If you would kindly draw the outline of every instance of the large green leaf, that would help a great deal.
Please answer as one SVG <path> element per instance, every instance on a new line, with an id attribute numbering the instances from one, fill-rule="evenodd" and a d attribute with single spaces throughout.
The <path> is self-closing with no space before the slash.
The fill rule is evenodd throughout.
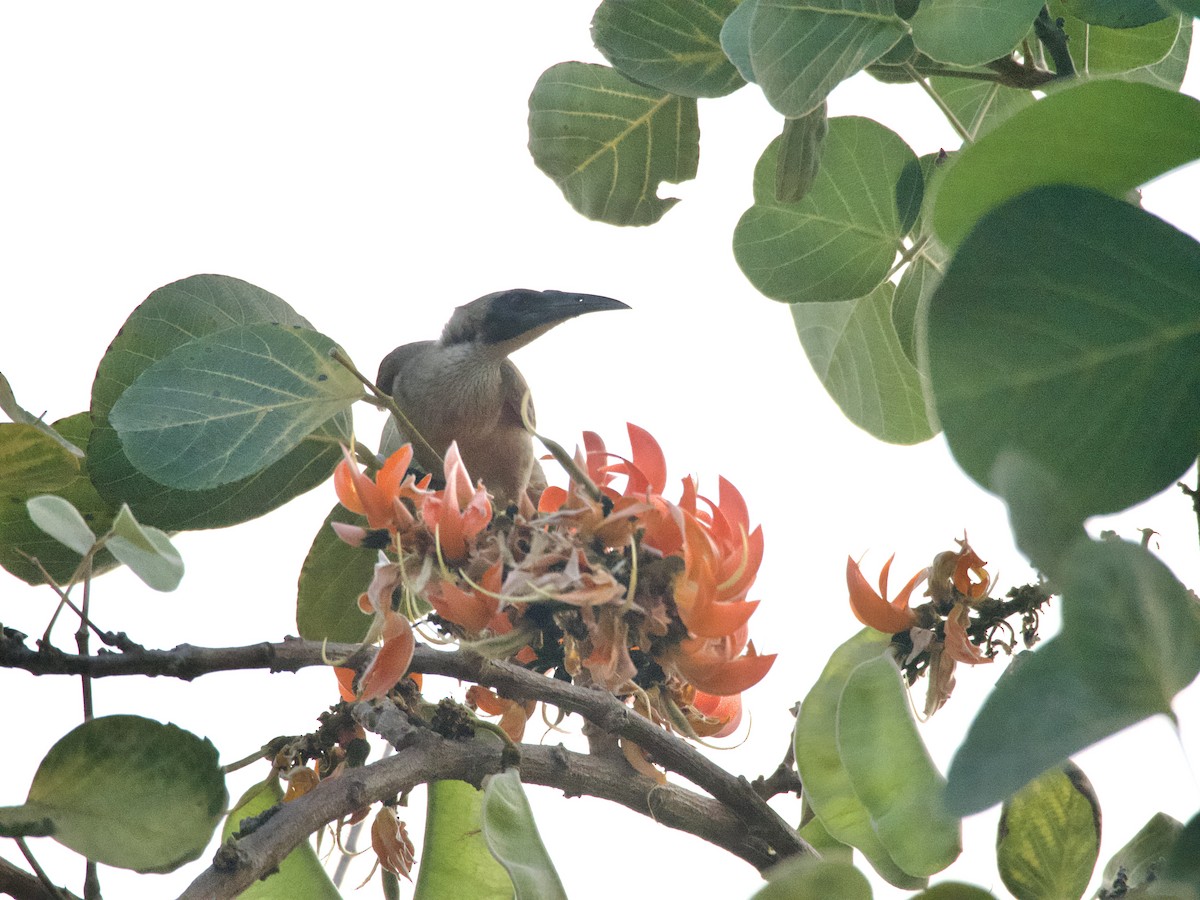
<path id="1" fill-rule="evenodd" d="M 976 886 L 959 882 L 941 882 L 917 894 L 911 896 L 910 900 L 998 900 L 992 893 Z"/>
<path id="2" fill-rule="evenodd" d="M 321 525 L 311 545 L 302 567 L 298 582 L 296 619 L 299 635 L 308 640 L 351 643 L 363 641 L 372 620 L 359 609 L 357 600 L 371 582 L 378 554 L 366 548 L 350 546 L 341 540 L 330 526 L 331 522 L 343 522 L 366 527 L 365 518 L 347 510 L 339 504 L 334 507 Z"/>
<path id="3" fill-rule="evenodd" d="M 239 900 L 340 900 L 341 895 L 327 874 L 311 843 L 305 839 L 284 858 L 277 869 L 264 879 L 255 882 L 239 894 Z M 229 814 L 222 829 L 222 838 L 227 839 L 237 832 L 241 821 L 261 814 L 281 801 L 282 794 L 277 778 L 272 776 L 264 782 L 254 785 L 238 800 Z"/>
<path id="4" fill-rule="evenodd" d="M 985 212 L 1021 193 L 1039 185 L 1062 183 L 1089 187 L 1123 198 L 1132 188 L 1200 156 L 1200 101 L 1153 85 L 1119 80 L 1099 80 L 1061 91 L 1013 114 L 978 141 L 960 151 L 938 187 L 932 221 L 941 240 L 953 250 Z"/>
<path id="5" fill-rule="evenodd" d="M 0 809 L 0 834 L 22 833 L 12 824 L 49 821 L 53 838 L 91 860 L 141 872 L 168 872 L 201 855 L 223 814 L 227 796 L 214 745 L 177 727 L 128 714 L 93 719 L 75 728 L 53 746 L 36 771 L 25 805 Z"/>
<path id="6" fill-rule="evenodd" d="M 1191 17 L 1183 17 L 1174 43 L 1166 56 L 1156 63 L 1126 72 L 1122 77 L 1129 80 L 1142 81 L 1172 91 L 1179 91 L 1188 69 L 1193 34 L 1194 22 Z"/>
<path id="7" fill-rule="evenodd" d="M 750 900 L 836 900 L 871 900 L 872 894 L 870 885 L 865 876 L 848 861 L 834 861 L 801 857 L 793 857 L 768 870 L 766 874 L 767 883 L 752 896 Z"/>
<path id="8" fill-rule="evenodd" d="M 804 116 L 822 103 L 833 88 L 880 57 L 908 33 L 908 24 L 896 14 L 892 0 L 759 0 L 750 25 L 749 46 L 753 74 L 771 105 L 788 117 Z"/>
<path id="9" fill-rule="evenodd" d="M 1200 606 L 1173 574 L 1144 547 L 1119 541 L 1096 542 L 1083 538 L 1061 555 L 1051 576 L 1062 590 L 1063 631 L 1035 652 L 1021 655 L 988 697 L 953 760 L 948 777 L 948 805 L 959 814 L 973 813 L 1005 799 L 1033 778 L 1091 744 L 1149 716 L 1170 711 L 1170 699 L 1200 673 Z"/>
<path id="10" fill-rule="evenodd" d="M 658 197 L 661 182 L 679 183 L 695 177 L 699 155 L 699 131 L 695 100 L 636 84 L 611 68 L 568 61 L 551 67 L 538 80 L 529 99 L 529 148 L 536 165 L 556 182 L 572 206 L 586 217 L 618 225 L 646 225 L 657 222 L 678 200 Z"/>
<path id="11" fill-rule="evenodd" d="M 1077 70 L 1082 75 L 1107 75 L 1124 73 L 1158 63 L 1169 54 L 1179 35 L 1182 19 L 1177 15 L 1167 16 L 1153 23 L 1134 28 L 1117 29 L 1087 23 L 1069 14 L 1065 2 L 1050 4 L 1052 15 L 1062 19 Z"/>
<path id="12" fill-rule="evenodd" d="M 566 893 L 538 833 L 531 809 L 521 783 L 518 769 L 511 768 L 485 778 L 482 817 L 483 836 L 491 853 L 508 872 L 514 892 L 514 900 L 566 900 Z"/>
<path id="13" fill-rule="evenodd" d="M 922 0 L 911 22 L 913 40 L 917 48 L 935 60 L 961 66 L 980 65 L 1008 54 L 1028 34 L 1044 0 L 1005 0 L 1001 2 L 980 3 L 976 0 Z"/>
<path id="14" fill-rule="evenodd" d="M 791 309 L 801 343 L 816 373 L 831 396 L 850 420 L 879 439 L 898 444 L 913 444 L 929 439 L 936 432 L 929 419 L 919 373 L 902 349 L 891 317 L 891 306 L 894 289 L 890 282 L 885 282 L 865 297 L 834 303 L 814 303 L 794 304 Z"/>
<path id="15" fill-rule="evenodd" d="M 1099 803 L 1088 779 L 1078 767 L 1069 762 L 1063 767 L 1050 770 L 1029 783 L 1004 804 L 997 837 L 997 862 L 1001 878 L 1012 893 L 1023 900 L 1077 900 L 1086 890 L 1099 853 L 1101 822 Z"/>
<path id="16" fill-rule="evenodd" d="M 228 276 L 196 275 L 155 290 L 130 316 L 100 362 L 92 390 L 92 414 L 95 424 L 87 462 L 88 472 L 102 496 L 115 506 L 127 501 L 140 521 L 169 531 L 225 526 L 254 518 L 279 506 L 325 480 L 341 457 L 338 441 L 347 441 L 352 428 L 349 413 L 338 414 L 276 464 L 239 482 L 204 491 L 184 491 L 167 488 L 138 472 L 125 456 L 116 433 L 108 421 L 109 412 L 122 393 L 151 365 L 195 338 L 240 325 L 273 323 L 310 328 L 310 324 L 279 298 L 255 286 Z"/>
<path id="17" fill-rule="evenodd" d="M 363 394 L 357 378 L 329 356 L 336 345 L 326 336 L 294 326 L 257 324 L 231 327 L 184 344 L 142 372 L 114 404 L 108 419 L 119 434 L 127 458 L 143 473 L 166 486 L 187 490 L 202 490 L 229 484 L 261 471 L 283 458 L 334 416 L 345 411 Z"/>
<path id="18" fill-rule="evenodd" d="M 860 298 L 875 289 L 885 278 L 896 257 L 900 241 L 921 201 L 920 184 L 910 177 L 918 169 L 915 155 L 898 135 L 873 120 L 857 117 L 830 119 L 819 169 L 810 189 L 800 202 L 787 202 L 777 199 L 777 166 L 780 141 L 776 139 L 765 150 L 756 167 L 754 177 L 754 203 L 740 219 L 732 243 L 736 260 L 752 284 L 768 297 L 786 302 L 835 301 Z"/>
<path id="19" fill-rule="evenodd" d="M 721 47 L 721 30 L 726 19 L 738 5 L 737 0 L 603 0 L 592 19 L 592 37 L 596 46 L 615 68 L 629 79 L 678 95 L 690 97 L 720 97 L 744 85 L 744 81 Z"/>
<path id="20" fill-rule="evenodd" d="M 914 876 L 929 876 L 946 868 L 962 852 L 960 819 L 947 813 L 943 804 L 945 780 L 937 770 L 916 728 L 910 701 L 897 664 L 889 654 L 864 661 L 851 672 L 838 705 L 836 737 L 840 755 L 855 792 L 869 814 L 872 827 L 893 860 L 903 871 Z"/>
<path id="21" fill-rule="evenodd" d="M 856 666 L 885 653 L 891 637 L 866 627 L 834 651 L 820 676 L 801 704 L 794 733 L 794 747 L 797 769 L 804 785 L 806 799 L 830 836 L 859 850 L 876 871 L 891 884 L 908 889 L 923 888 L 928 880 L 905 873 L 891 857 L 872 825 L 870 813 L 856 793 L 840 752 L 837 738 L 838 708 L 844 688 Z"/>
<path id="22" fill-rule="evenodd" d="M 1195 432 L 1178 424 L 1200 420 L 1200 244 L 1146 212 L 1094 191 L 1064 185 L 1032 190 L 986 215 L 960 248 L 931 300 L 928 331 L 931 379 L 939 417 L 954 457 L 973 478 L 988 487 L 993 466 L 1002 451 L 1017 450 L 1046 469 L 1085 515 L 1120 510 L 1153 495 L 1175 481 L 1195 460 L 1200 443 Z"/>
<path id="23" fill-rule="evenodd" d="M 1112 29 L 1131 29 L 1159 21 L 1168 15 L 1168 11 L 1155 0 L 1062 0 L 1063 4 L 1074 17 L 1087 23 Z"/>
<path id="24" fill-rule="evenodd" d="M 721 28 L 720 39 L 722 50 L 737 69 L 742 78 L 747 82 L 758 83 L 754 74 L 750 52 L 750 28 L 759 0 L 742 0 L 726 18 Z"/>
<path id="25" fill-rule="evenodd" d="M 513 896 L 513 884 L 504 868 L 493 858 L 485 841 L 482 822 L 484 793 L 463 781 L 438 781 L 429 784 L 425 834 L 414 900 L 455 900 L 463 895 L 465 885 L 470 885 L 470 896 L 485 900 L 510 900 Z"/>
<path id="26" fill-rule="evenodd" d="M 0 565 L 29 584 L 41 584 L 44 580 L 41 571 L 31 560 L 36 559 L 56 583 L 65 583 L 75 571 L 82 559 L 81 555 L 53 538 L 33 523 L 27 512 L 26 501 L 29 497 L 25 492 L 9 493 L 6 485 L 0 488 Z M 53 491 L 55 495 L 68 501 L 81 515 L 92 532 L 103 535 L 111 525 L 117 510 L 99 496 L 86 474 L 81 472 L 64 485 Z M 91 423 L 88 413 L 81 413 L 54 423 L 54 428 L 65 441 L 78 448 L 88 448 Z M 103 551 L 92 560 L 92 575 L 114 568 L 116 562 L 108 552 Z"/>

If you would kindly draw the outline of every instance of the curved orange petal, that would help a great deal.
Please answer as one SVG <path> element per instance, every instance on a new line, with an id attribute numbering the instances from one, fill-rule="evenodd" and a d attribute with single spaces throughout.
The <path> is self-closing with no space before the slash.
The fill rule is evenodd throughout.
<path id="1" fill-rule="evenodd" d="M 384 642 L 363 674 L 361 681 L 361 699 L 370 700 L 385 696 L 405 674 L 411 662 L 415 648 L 415 638 L 410 624 L 403 616 L 389 611 L 385 616 L 383 631 Z"/>
<path id="2" fill-rule="evenodd" d="M 667 472 L 665 457 L 658 443 L 648 431 L 631 423 L 626 423 L 629 436 L 633 463 L 646 482 L 646 486 L 638 489 L 644 491 L 647 487 L 654 493 L 661 494 L 665 488 Z"/>
<path id="3" fill-rule="evenodd" d="M 349 509 L 366 515 L 369 527 L 375 529 L 387 527 L 391 520 L 392 503 L 368 476 L 360 472 L 348 449 L 342 446 L 344 459 L 335 470 L 335 489 L 341 502 Z"/>
<path id="4" fill-rule="evenodd" d="M 723 696 L 710 694 L 697 690 L 692 701 L 691 706 L 707 717 L 717 720 L 716 724 L 701 728 L 692 723 L 698 734 L 703 737 L 725 737 L 733 733 L 740 725 L 742 717 L 742 701 L 740 693 Z"/>
<path id="5" fill-rule="evenodd" d="M 720 696 L 739 694 L 760 681 L 771 668 L 776 658 L 776 654 L 760 655 L 754 653 L 752 646 L 750 652 L 727 662 L 715 663 L 699 663 L 682 654 L 677 654 L 671 659 L 671 663 L 681 676 L 700 691 Z"/>
<path id="6" fill-rule="evenodd" d="M 856 618 L 865 625 L 888 634 L 893 634 L 907 630 L 916 624 L 916 615 L 907 607 L 908 597 L 912 588 L 908 587 L 908 593 L 902 592 L 897 601 L 903 600 L 903 606 L 895 606 L 889 603 L 867 583 L 857 562 L 848 556 L 846 574 L 850 606 Z M 881 575 L 881 586 L 886 587 L 886 576 L 891 562 L 890 558 Z"/>
<path id="7" fill-rule="evenodd" d="M 376 476 L 376 483 L 386 497 L 390 500 L 396 500 L 400 495 L 400 488 L 413 457 L 413 449 L 411 444 L 406 444 L 389 456 Z"/>
<path id="8" fill-rule="evenodd" d="M 568 495 L 566 490 L 558 486 L 548 486 L 543 491 L 539 499 L 537 508 L 539 513 L 550 513 L 558 511 L 563 505 L 567 499 Z"/>
<path id="9" fill-rule="evenodd" d="M 334 488 L 340 503 L 346 508 L 361 515 L 366 513 L 355 489 L 351 464 L 346 460 L 342 460 L 335 468 L 333 475 Z"/>
<path id="10" fill-rule="evenodd" d="M 425 598 L 442 618 L 459 625 L 471 632 L 479 632 L 487 626 L 499 608 L 499 601 L 472 591 L 468 591 L 448 582 L 438 582 L 428 587 L 425 592 Z"/>
<path id="11" fill-rule="evenodd" d="M 945 645 L 944 654 L 956 662 L 972 665 L 992 663 L 994 659 L 985 655 L 969 640 L 966 630 L 969 620 L 968 608 L 963 603 L 956 603 L 945 621 Z"/>
<path id="12" fill-rule="evenodd" d="M 335 667 L 334 671 L 337 681 L 341 698 L 347 702 L 352 702 L 357 698 L 353 689 L 353 684 L 356 673 L 355 669 L 343 667 Z"/>

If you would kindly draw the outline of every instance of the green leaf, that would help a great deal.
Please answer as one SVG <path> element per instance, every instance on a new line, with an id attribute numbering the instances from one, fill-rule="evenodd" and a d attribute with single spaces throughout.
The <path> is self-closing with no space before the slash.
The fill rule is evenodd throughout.
<path id="1" fill-rule="evenodd" d="M 835 303 L 814 303 L 794 304 L 791 309 L 801 343 L 819 379 L 850 421 L 882 440 L 899 444 L 913 444 L 929 439 L 936 431 L 929 419 L 919 373 L 902 350 L 890 315 L 894 288 L 890 282 L 884 282 L 866 297 Z"/>
<path id="2" fill-rule="evenodd" d="M 330 526 L 331 522 L 342 522 L 367 527 L 365 518 L 351 512 L 338 504 L 331 511 L 318 530 L 303 564 L 298 582 L 296 618 L 299 635 L 307 640 L 354 643 L 364 640 L 372 619 L 362 613 L 357 604 L 358 596 L 366 590 L 372 579 L 378 554 L 366 548 L 350 546 L 341 540 Z"/>
<path id="3" fill-rule="evenodd" d="M 125 456 L 116 433 L 108 422 L 109 411 L 126 388 L 147 368 L 190 340 L 234 326 L 273 323 L 311 328 L 309 323 L 278 297 L 238 279 L 216 275 L 196 275 L 157 289 L 132 313 L 102 359 L 92 389 L 92 414 L 96 427 L 89 448 L 88 471 L 99 492 L 114 505 L 127 501 L 140 521 L 170 531 L 224 526 L 252 519 L 279 506 L 325 480 L 342 456 L 338 441 L 347 442 L 352 428 L 349 412 L 337 415 L 313 436 L 271 467 L 242 481 L 207 491 L 183 491 L 167 488 L 139 473 Z"/>
<path id="4" fill-rule="evenodd" d="M 833 897 L 842 900 L 872 900 L 871 887 L 865 876 L 848 861 L 833 861 L 800 857 L 792 857 L 766 871 L 767 884 L 752 895 L 751 900 L 828 900 Z"/>
<path id="5" fill-rule="evenodd" d="M 794 747 L 797 769 L 804 785 L 806 799 L 830 836 L 859 850 L 880 875 L 897 887 L 912 889 L 924 887 L 928 880 L 907 874 L 894 862 L 872 826 L 870 815 L 855 791 L 839 750 L 837 738 L 838 706 L 849 676 L 858 665 L 886 652 L 891 637 L 866 627 L 834 651 L 816 683 L 801 704 L 794 735 Z"/>
<path id="6" fill-rule="evenodd" d="M 792 203 L 801 201 L 811 188 L 819 171 L 824 141 L 828 133 L 827 104 L 823 103 L 804 116 L 786 120 L 780 140 L 776 165 L 776 200 Z"/>
<path id="7" fill-rule="evenodd" d="M 1087 537 L 1083 527 L 1085 516 L 1077 510 L 1072 498 L 1066 496 L 1052 475 L 1037 463 L 1018 451 L 1004 451 L 998 455 L 990 480 L 997 492 L 1007 502 L 1012 531 L 1018 547 L 1042 574 L 1055 577 L 1062 571 L 1060 560 L 1077 541 Z"/>
<path id="8" fill-rule="evenodd" d="M 51 492 L 63 487 L 80 474 L 79 458 L 64 447 L 61 439 L 55 440 L 42 428 L 30 424 L 0 423 L 0 493 L 7 496 L 27 498 L 36 494 Z"/>
<path id="9" fill-rule="evenodd" d="M 23 495 L 7 495 L 0 490 L 0 564 L 15 575 L 30 584 L 40 584 L 45 581 L 40 569 L 30 560 L 35 558 L 57 584 L 66 583 L 80 564 L 83 556 L 49 536 L 30 519 Z M 115 509 L 100 497 L 85 473 L 80 472 L 68 483 L 53 492 L 67 501 L 77 509 L 94 534 L 104 534 L 115 517 Z M 87 413 L 81 413 L 56 422 L 53 426 L 65 441 L 74 447 L 87 448 L 92 424 Z M 116 561 L 106 550 L 93 557 L 91 571 L 95 576 L 116 566 Z"/>
<path id="10" fill-rule="evenodd" d="M 1128 80 L 1142 81 L 1172 91 L 1179 91 L 1188 68 L 1193 34 L 1193 19 L 1186 16 L 1182 21 L 1176 38 L 1168 54 L 1159 62 L 1126 72 L 1122 77 Z"/>
<path id="11" fill-rule="evenodd" d="M 167 535 L 159 529 L 140 525 L 136 520 L 127 505 L 123 504 L 113 523 L 111 536 L 104 545 L 118 560 L 127 566 L 144 582 L 153 589 L 166 592 L 173 591 L 178 585 L 184 573 L 184 567 L 181 557 Z"/>
<path id="12" fill-rule="evenodd" d="M 662 182 L 678 183 L 695 178 L 699 156 L 699 130 L 695 100 L 636 84 L 611 68 L 569 61 L 550 67 L 538 80 L 529 99 L 529 148 L 536 165 L 557 183 L 570 204 L 585 217 L 617 225 L 647 225 L 656 222 L 677 202 L 677 198 L 659 198 L 657 192 Z"/>
<path id="13" fill-rule="evenodd" d="M 999 453 L 1016 449 L 1046 469 L 1082 514 L 1114 512 L 1148 498 L 1177 480 L 1195 459 L 1200 445 L 1195 433 L 1177 424 L 1200 419 L 1200 244 L 1146 212 L 1090 190 L 1053 185 L 1028 192 L 986 215 L 960 248 L 931 300 L 928 331 L 931 381 L 941 423 L 954 456 L 966 472 L 986 487 Z M 981 365 L 980 348 L 986 348 L 987 365 Z"/>
<path id="14" fill-rule="evenodd" d="M 1117 541 L 1094 542 L 1083 538 L 1064 553 L 1053 576 L 1062 591 L 1063 631 L 1032 654 L 1021 654 L 984 703 L 954 759 L 948 775 L 947 803 L 956 814 L 970 814 L 1004 800 L 1033 778 L 1082 749 L 1156 713 L 1170 714 L 1170 699 L 1200 673 L 1200 606 L 1165 566 L 1141 546 Z"/>
<path id="15" fill-rule="evenodd" d="M 939 185 L 932 221 L 942 242 L 954 250 L 985 212 L 1035 186 L 1062 183 L 1090 187 L 1121 199 L 1133 188 L 1200 156 L 1200 100 L 1147 84 L 1117 80 L 1099 80 L 1058 92 L 1012 115 L 978 141 L 960 151 Z"/>
<path id="16" fill-rule="evenodd" d="M 1161 5 L 1165 8 L 1171 8 L 1184 13 L 1192 17 L 1200 16 L 1200 0 L 1162 0 Z"/>
<path id="17" fill-rule="evenodd" d="M 1131 29 L 1157 22 L 1169 14 L 1156 0 L 1062 0 L 1063 4 L 1072 16 L 1087 23 L 1112 29 Z"/>
<path id="18" fill-rule="evenodd" d="M 1077 71 L 1084 75 L 1120 74 L 1158 63 L 1169 54 L 1179 35 L 1181 20 L 1178 15 L 1167 16 L 1153 23 L 1139 27 L 1118 29 L 1089 24 L 1067 13 L 1067 3 L 1059 2 L 1050 5 L 1052 15 L 1063 20 L 1063 28 L 1067 35 Z"/>
<path id="19" fill-rule="evenodd" d="M 890 856 L 901 869 L 912 876 L 928 876 L 943 870 L 962 852 L 960 819 L 947 813 L 942 803 L 945 785 L 917 731 L 910 700 L 898 666 L 889 653 L 860 663 L 849 675 L 838 706 L 836 735 L 839 753 L 856 795 L 869 813 L 872 827 Z"/>
<path id="20" fill-rule="evenodd" d="M 1182 823 L 1170 816 L 1161 812 L 1154 815 L 1130 841 L 1113 855 L 1105 867 L 1103 875 L 1103 886 L 1112 886 L 1120 876 L 1129 889 L 1138 889 L 1159 880 L 1171 849 L 1183 829 Z"/>
<path id="21" fill-rule="evenodd" d="M 938 95 L 974 142 L 1017 111 L 1033 104 L 1035 100 L 1030 91 L 1005 86 L 992 82 L 945 76 L 934 76 L 929 79 L 930 88 Z"/>
<path id="22" fill-rule="evenodd" d="M 33 426 L 45 435 L 52 439 L 76 458 L 83 458 L 83 451 L 74 445 L 42 420 L 41 417 L 35 416 L 20 406 L 6 377 L 0 372 L 0 408 L 15 424 Z"/>
<path id="23" fill-rule="evenodd" d="M 340 900 L 341 896 L 326 872 L 310 842 L 305 839 L 284 858 L 276 870 L 263 880 L 259 880 L 239 894 L 239 900 Z M 277 804 L 283 796 L 277 778 L 272 775 L 265 781 L 251 787 L 236 803 L 226 819 L 222 831 L 222 838 L 227 840 L 238 830 L 242 820 L 259 815 Z"/>
<path id="24" fill-rule="evenodd" d="M 1164 870 L 1164 876 L 1179 885 L 1189 892 L 1187 896 L 1193 898 L 1200 896 L 1200 813 L 1191 818 L 1180 833 L 1174 846 L 1168 856 Z"/>
<path id="25" fill-rule="evenodd" d="M 829 120 L 820 169 L 811 188 L 800 203 L 777 200 L 777 165 L 780 142 L 778 138 L 768 146 L 754 169 L 754 205 L 741 217 L 734 234 L 734 257 L 752 284 L 767 297 L 789 303 L 848 300 L 867 295 L 884 280 L 893 264 L 915 202 L 911 190 L 899 193 L 907 167 L 916 165 L 916 156 L 898 135 L 873 120 L 857 117 L 842 117 Z"/>
<path id="26" fill-rule="evenodd" d="M 425 834 L 414 900 L 455 900 L 463 895 L 464 886 L 470 885 L 470 896 L 485 900 L 511 900 L 515 888 L 505 869 L 493 857 L 484 838 L 483 823 L 484 792 L 462 781 L 437 781 L 429 784 Z"/>
<path id="27" fill-rule="evenodd" d="M 120 437 L 126 456 L 142 473 L 172 488 L 201 490 L 225 485 L 262 471 L 291 452 L 332 417 L 343 412 L 363 394 L 356 377 L 329 356 L 335 344 L 326 336 L 294 326 L 260 325 L 234 326 L 184 344 L 140 374 L 115 403 L 108 418 Z"/>
<path id="28" fill-rule="evenodd" d="M 852 863 L 853 859 L 853 848 L 837 840 L 830 835 L 819 818 L 813 816 L 798 829 L 798 834 L 816 850 L 824 860 Z"/>
<path id="29" fill-rule="evenodd" d="M 29 517 L 37 527 L 64 545 L 82 556 L 89 552 L 96 542 L 96 537 L 79 512 L 69 501 L 61 497 L 52 495 L 40 495 L 26 501 L 26 507 Z"/>
<path id="30" fill-rule="evenodd" d="M 758 83 L 753 71 L 750 53 L 750 28 L 759 0 L 742 0 L 726 18 L 720 33 L 721 48 L 747 83 Z"/>
<path id="31" fill-rule="evenodd" d="M 228 800 L 214 745 L 177 727 L 134 716 L 120 715 L 91 719 L 70 732 L 51 748 L 35 774 L 26 803 L 19 809 L 32 818 L 51 820 L 54 839 L 91 860 L 141 872 L 169 872 L 201 855 L 218 823 Z"/>
<path id="32" fill-rule="evenodd" d="M 566 893 L 538 833 L 528 801 L 521 784 L 518 769 L 512 768 L 485 778 L 482 817 L 483 835 L 492 854 L 507 870 L 514 889 L 514 900 L 565 900 Z"/>
<path id="33" fill-rule="evenodd" d="M 1068 761 L 1063 767 L 1050 770 L 1028 784 L 1004 804 L 998 829 L 997 859 L 1000 876 L 1006 887 L 1020 900 L 1071 900 L 1082 897 L 1089 883 L 1099 852 L 1101 825 L 1099 804 L 1090 782 L 1078 767 Z"/>
<path id="34" fill-rule="evenodd" d="M 997 900 L 994 894 L 979 887 L 959 882 L 942 882 L 932 886 L 918 894 L 912 896 L 909 900 Z"/>
<path id="35" fill-rule="evenodd" d="M 686 97 L 719 97 L 734 91 L 745 83 L 721 47 L 720 36 L 725 19 L 738 7 L 738 0 L 603 0 L 592 19 L 592 37 L 596 47 L 621 74 L 636 82 Z"/>
<path id="36" fill-rule="evenodd" d="M 909 32 L 908 24 L 896 14 L 892 0 L 758 0 L 750 27 L 750 55 L 757 82 L 773 107 L 789 118 L 803 116 L 816 108 L 837 85 L 878 59 Z"/>
<path id="37" fill-rule="evenodd" d="M 976 66 L 1007 55 L 1029 32 L 1043 4 L 1042 0 L 1009 0 L 993 3 L 980 3 L 975 0 L 923 0 L 910 22 L 916 47 L 934 60 L 960 66 Z"/>

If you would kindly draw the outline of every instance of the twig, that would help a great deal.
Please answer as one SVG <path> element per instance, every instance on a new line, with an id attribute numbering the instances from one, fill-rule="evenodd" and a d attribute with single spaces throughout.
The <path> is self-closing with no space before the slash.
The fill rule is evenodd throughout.
<path id="1" fill-rule="evenodd" d="M 29 876 L 4 862 L 5 869 L 0 870 L 0 880 L 6 874 L 13 875 L 13 881 L 21 885 L 29 892 L 23 896 L 52 898 L 52 900 L 64 900 L 64 894 L 53 882 L 37 861 L 23 837 L 16 837 L 15 841 L 18 847 L 34 872 L 34 877 Z M 19 873 L 26 878 L 18 880 L 13 873 Z M 5 886 L 0 882 L 0 887 Z"/>
<path id="2" fill-rule="evenodd" d="M 1062 26 L 1062 19 L 1055 20 L 1051 18 L 1048 7 L 1044 5 L 1034 23 L 1034 31 L 1040 42 L 1048 52 L 1054 65 L 1056 78 L 1069 78 L 1077 73 L 1068 46 L 1069 37 Z"/>

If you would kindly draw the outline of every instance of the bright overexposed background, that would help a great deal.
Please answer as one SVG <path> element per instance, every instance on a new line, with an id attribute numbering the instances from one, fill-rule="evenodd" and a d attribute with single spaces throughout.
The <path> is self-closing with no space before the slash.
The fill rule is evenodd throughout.
<path id="1" fill-rule="evenodd" d="M 617 230 L 576 215 L 526 153 L 526 98 L 540 72 L 560 60 L 601 61 L 587 34 L 594 3 L 583 0 L 529 0 L 521 3 L 5 4 L 0 18 L 0 366 L 24 406 L 54 419 L 87 409 L 94 367 L 127 315 L 156 287 L 202 271 L 237 276 L 278 294 L 344 346 L 366 372 L 396 344 L 435 336 L 454 306 L 494 290 L 519 286 L 585 291 L 623 299 L 633 311 L 590 316 L 561 326 L 516 357 L 536 395 L 541 429 L 569 447 L 584 428 L 598 431 L 619 452 L 627 420 L 648 428 L 664 446 L 673 480 L 693 472 L 711 489 L 721 473 L 741 489 L 767 537 L 751 633 L 761 651 L 781 654 L 770 676 L 746 695 L 753 728 L 743 745 L 716 755 L 723 766 L 750 777 L 774 770 L 788 743 L 791 705 L 806 693 L 835 647 L 859 628 L 845 604 L 844 557 L 863 554 L 869 576 L 895 551 L 900 583 L 966 530 L 1005 588 L 1033 577 L 1011 540 L 1003 507 L 959 472 L 940 438 L 915 448 L 886 447 L 849 423 L 824 393 L 801 352 L 787 308 L 759 296 L 739 273 L 729 248 L 733 226 L 751 200 L 752 165 L 782 124 L 754 87 L 700 106 L 703 151 L 697 180 L 662 192 L 684 200 L 654 228 Z M 95 621 L 151 647 L 246 644 L 294 633 L 295 580 L 311 539 L 335 498 L 328 483 L 267 517 L 232 529 L 178 536 L 188 572 L 177 593 L 156 595 L 125 571 L 105 575 L 92 591 Z M 671 895 L 747 898 L 761 882 L 753 868 L 715 848 L 609 804 L 529 788 L 544 838 L 572 898 Z M 226 760 L 239 759 L 275 735 L 306 732 L 337 695 L 328 671 L 222 674 L 187 684 L 168 679 L 110 679 L 96 683 L 96 714 L 137 712 L 211 737 Z M 1200 755 L 1200 692 L 1194 686 L 1177 700 L 1180 731 L 1160 717 L 1079 755 L 1105 810 L 1101 864 L 1158 810 L 1186 820 L 1200 805 L 1200 790 L 1186 758 Z M 21 803 L 38 762 L 54 741 L 81 721 L 78 681 L 0 670 L 4 759 L 0 805 Z M 897 131 L 921 154 L 959 143 L 931 102 L 915 87 L 886 86 L 860 75 L 833 93 L 830 114 L 872 116 Z M 1195 517 L 1186 498 L 1172 492 L 1102 527 L 1157 529 L 1156 547 L 1186 584 L 1200 585 Z M 959 672 L 957 694 L 922 731 L 943 770 L 1001 665 Z M 964 857 L 944 874 L 1005 894 L 994 869 L 995 810 L 967 820 Z M 1200 235 L 1200 177 L 1194 167 L 1147 189 L 1146 206 L 1191 233 Z M 0 623 L 39 636 L 54 606 L 53 594 L 0 573 Z M 207 856 L 174 874 L 147 877 L 105 868 L 101 882 L 110 898 L 175 896 L 207 863 Z M 55 879 L 79 891 L 83 863 L 48 839 L 33 848 Z M 364 407 L 357 419 L 363 436 L 378 434 L 383 415 Z M 229 779 L 233 796 L 266 773 L 260 767 Z M 415 794 L 408 828 L 421 834 L 422 802 Z M 73 651 L 70 622 L 54 634 L 59 647 Z M 781 813 L 797 821 L 799 803 L 780 800 Z M 902 895 L 882 884 L 876 897 Z"/>

